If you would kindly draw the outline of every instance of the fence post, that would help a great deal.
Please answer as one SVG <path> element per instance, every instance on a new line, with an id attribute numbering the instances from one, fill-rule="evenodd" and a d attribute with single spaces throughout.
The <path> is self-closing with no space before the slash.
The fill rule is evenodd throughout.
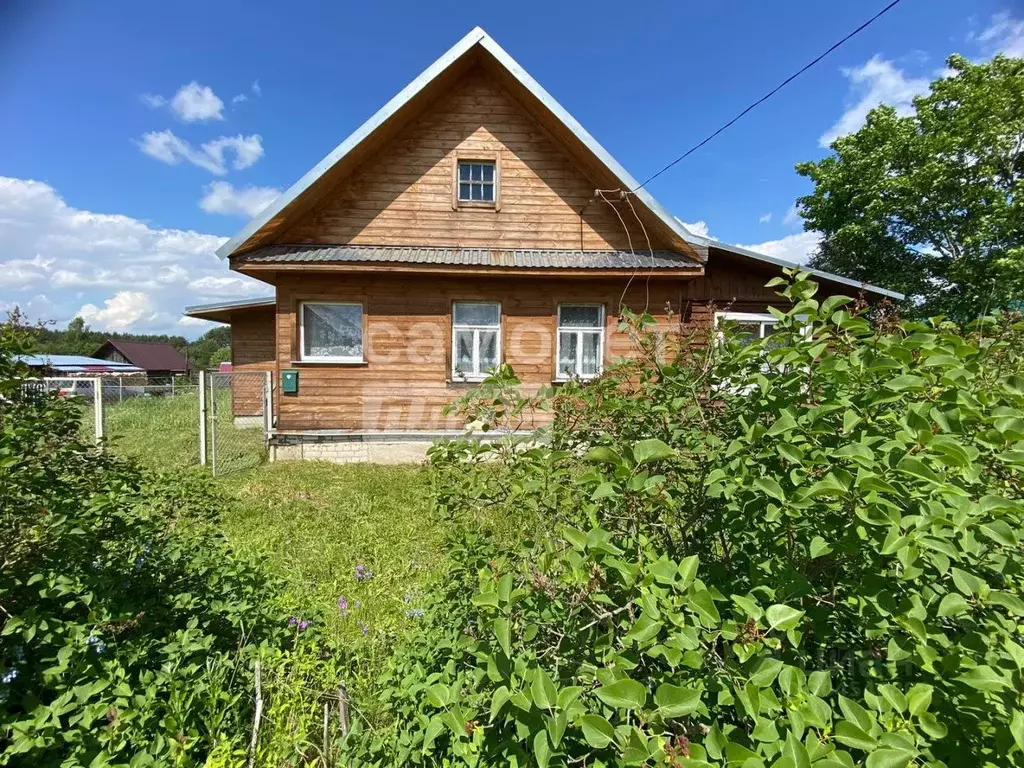
<path id="1" fill-rule="evenodd" d="M 207 427 L 206 412 L 206 384 L 205 371 L 200 370 L 199 376 L 199 461 L 201 466 L 207 465 L 207 438 L 206 431 Z"/>
<path id="2" fill-rule="evenodd" d="M 273 426 L 273 398 L 272 394 L 273 380 L 273 374 L 269 371 L 264 371 L 264 422 L 265 444 L 269 444 L 270 437 Z"/>
<path id="3" fill-rule="evenodd" d="M 99 376 L 93 379 L 94 417 L 94 426 L 96 441 L 98 444 L 104 436 L 104 422 L 102 384 L 102 380 Z"/>

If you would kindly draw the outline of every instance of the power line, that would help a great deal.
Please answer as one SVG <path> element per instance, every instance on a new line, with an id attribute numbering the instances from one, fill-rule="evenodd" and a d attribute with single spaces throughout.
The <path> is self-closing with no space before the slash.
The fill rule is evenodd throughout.
<path id="1" fill-rule="evenodd" d="M 767 100 L 787 85 L 865 29 L 901 2 L 901 0 L 893 0 L 888 5 L 804 66 L 758 100 L 750 105 L 726 123 L 636 187 L 632 191 L 637 191 L 722 133 L 755 108 Z"/>

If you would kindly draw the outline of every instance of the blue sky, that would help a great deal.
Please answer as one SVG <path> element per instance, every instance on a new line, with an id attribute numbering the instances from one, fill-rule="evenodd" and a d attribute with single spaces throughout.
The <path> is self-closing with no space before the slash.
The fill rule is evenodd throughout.
<path id="1" fill-rule="evenodd" d="M 885 0 L 830 2 L 815 0 L 704 2 L 422 2 L 384 3 L 140 2 L 38 3 L 15 0 L 0 7 L 0 309 L 19 304 L 34 318 L 65 322 L 80 312 L 95 328 L 199 334 L 205 327 L 180 320 L 182 305 L 265 294 L 268 288 L 236 276 L 211 254 L 222 238 L 235 234 L 259 206 L 292 183 L 472 27 L 479 23 L 640 180 L 647 177 L 883 6 Z M 656 180 L 649 189 L 668 209 L 699 232 L 791 259 L 806 258 L 816 241 L 788 211 L 809 186 L 793 172 L 793 163 L 825 155 L 828 137 L 856 128 L 868 108 L 883 101 L 905 108 L 955 51 L 979 60 L 1001 51 L 1024 57 L 1024 3 L 1015 0 L 905 0 L 882 19 L 706 147 Z"/>

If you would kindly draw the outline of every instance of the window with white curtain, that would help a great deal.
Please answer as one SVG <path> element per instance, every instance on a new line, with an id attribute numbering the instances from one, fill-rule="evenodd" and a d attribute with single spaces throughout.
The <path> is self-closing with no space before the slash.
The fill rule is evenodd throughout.
<path id="1" fill-rule="evenodd" d="M 498 367 L 501 357 L 501 308 L 499 303 L 455 301 L 452 308 L 453 327 L 452 338 L 452 354 L 453 378 L 470 381 L 484 379 L 489 370 Z"/>
<path id="2" fill-rule="evenodd" d="M 563 380 L 574 378 L 588 379 L 599 376 L 603 370 L 605 317 L 603 305 L 583 304 L 563 304 L 558 307 L 557 349 L 557 366 L 556 379 Z"/>
<path id="3" fill-rule="evenodd" d="M 726 325 L 731 326 L 737 334 L 748 334 L 752 337 L 750 341 L 767 337 L 774 333 L 778 320 L 773 314 L 765 313 L 728 312 L 716 312 L 715 317 L 715 329 L 721 329 Z M 719 338 L 722 338 L 721 330 L 719 330 Z"/>
<path id="4" fill-rule="evenodd" d="M 300 306 L 300 360 L 318 362 L 363 363 L 363 307 L 358 303 L 302 302 Z"/>

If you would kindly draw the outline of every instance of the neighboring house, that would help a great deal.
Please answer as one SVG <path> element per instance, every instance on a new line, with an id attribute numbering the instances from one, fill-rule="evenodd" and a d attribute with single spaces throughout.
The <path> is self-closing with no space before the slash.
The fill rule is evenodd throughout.
<path id="1" fill-rule="evenodd" d="M 19 360 L 42 376 L 49 377 L 98 377 L 138 376 L 144 372 L 139 368 L 125 361 L 116 361 L 94 357 L 42 353 L 40 354 L 19 356 Z"/>
<path id="2" fill-rule="evenodd" d="M 275 375 L 273 444 L 277 456 L 383 460 L 409 454 L 408 446 L 463 427 L 442 409 L 494 365 L 507 362 L 530 387 L 599 375 L 607 364 L 631 351 L 628 335 L 617 330 L 620 307 L 650 311 L 659 323 L 682 329 L 709 329 L 725 312 L 765 333 L 774 320 L 765 310 L 778 297 L 763 285 L 788 265 L 770 257 L 694 235 L 682 226 L 492 39 L 478 28 L 462 39 L 218 251 L 232 269 L 273 285 L 274 297 L 187 308 L 188 316 L 231 323 L 234 370 L 271 370 Z M 823 292 L 902 297 L 886 290 L 817 271 Z"/>
<path id="3" fill-rule="evenodd" d="M 186 374 L 189 370 L 188 361 L 179 351 L 169 344 L 152 342 L 138 342 L 110 339 L 103 344 L 93 356 L 105 360 L 131 364 L 145 371 L 151 384 L 169 383 L 172 377 Z"/>

